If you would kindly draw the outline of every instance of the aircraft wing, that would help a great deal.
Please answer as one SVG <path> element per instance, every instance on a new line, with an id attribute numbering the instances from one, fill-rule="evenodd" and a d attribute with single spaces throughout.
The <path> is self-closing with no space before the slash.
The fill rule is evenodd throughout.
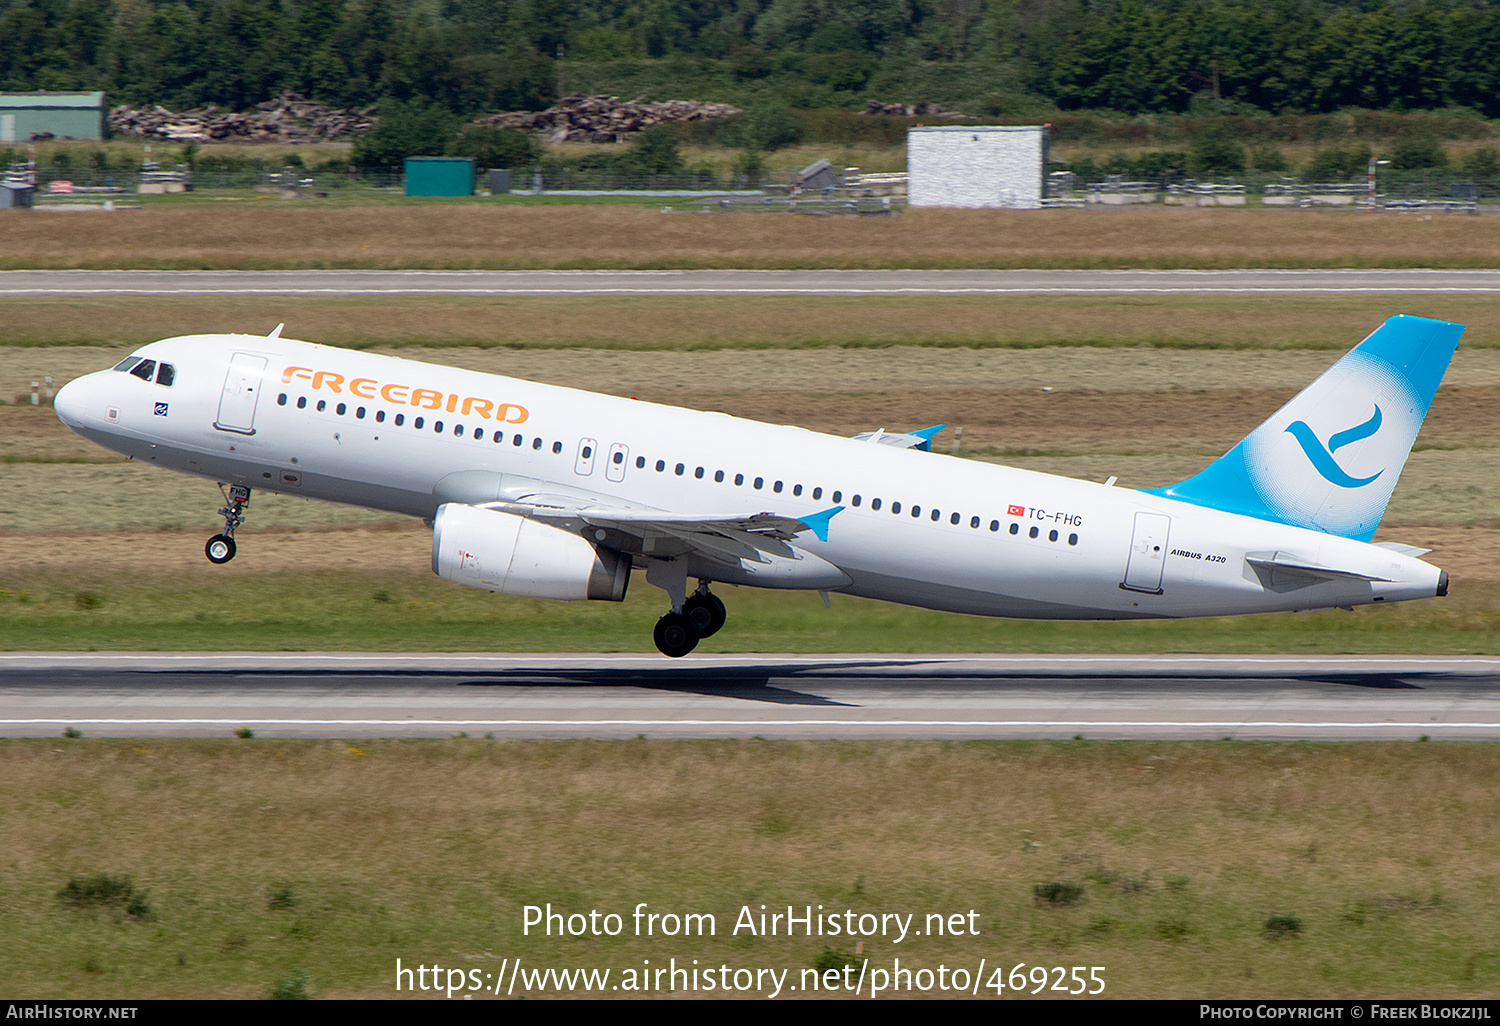
<path id="1" fill-rule="evenodd" d="M 809 531 L 826 542 L 829 520 L 845 507 L 840 506 L 799 518 L 767 512 L 740 515 L 688 514 L 596 506 L 525 502 L 492 503 L 486 507 L 524 515 L 570 531 L 593 528 L 594 539 L 618 550 L 649 556 L 668 558 L 694 553 L 735 566 L 741 561 L 766 562 L 767 555 L 793 559 L 797 552 L 787 543 L 797 535 Z"/>
<path id="2" fill-rule="evenodd" d="M 942 424 L 907 433 L 887 433 L 882 429 L 852 436 L 852 440 L 886 445 L 898 448 L 914 448 L 931 452 L 931 443 L 934 436 L 947 426 Z"/>

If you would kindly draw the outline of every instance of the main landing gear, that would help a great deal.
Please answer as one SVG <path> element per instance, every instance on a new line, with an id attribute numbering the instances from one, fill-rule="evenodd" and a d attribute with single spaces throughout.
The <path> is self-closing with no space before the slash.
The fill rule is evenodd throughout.
<path id="1" fill-rule="evenodd" d="M 233 559 L 236 553 L 236 545 L 233 537 L 235 530 L 245 522 L 244 510 L 250 499 L 251 491 L 248 487 L 232 486 L 226 491 L 221 483 L 220 487 L 225 499 L 226 505 L 217 512 L 225 518 L 225 527 L 223 532 L 209 539 L 205 547 L 205 554 L 210 561 L 216 564 L 223 564 Z"/>
<path id="2" fill-rule="evenodd" d="M 723 601 L 709 592 L 708 581 L 700 580 L 698 590 L 691 596 L 686 595 L 685 564 L 681 561 L 653 561 L 648 567 L 648 581 L 665 589 L 673 600 L 674 608 L 657 622 L 653 634 L 656 645 L 663 654 L 674 658 L 684 656 L 693 651 L 700 640 L 711 636 L 722 628 L 726 620 L 726 611 Z M 652 570 L 661 567 L 653 576 Z"/>

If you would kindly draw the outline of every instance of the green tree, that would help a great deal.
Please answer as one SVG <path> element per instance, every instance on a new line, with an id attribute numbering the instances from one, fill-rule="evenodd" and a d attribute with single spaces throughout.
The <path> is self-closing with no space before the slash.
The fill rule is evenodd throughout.
<path id="1" fill-rule="evenodd" d="M 629 149 L 617 159 L 616 165 L 619 171 L 628 174 L 681 174 L 684 170 L 683 160 L 678 149 L 676 138 L 671 129 L 663 125 L 655 125 L 643 131 Z"/>
<path id="2" fill-rule="evenodd" d="M 438 156 L 451 154 L 456 146 L 459 119 L 454 114 L 432 102 L 418 99 L 407 102 L 396 100 L 383 100 L 378 108 L 379 120 L 375 129 L 355 141 L 352 162 L 362 168 L 399 166 L 409 156 Z"/>
<path id="3" fill-rule="evenodd" d="M 1188 158 L 1188 170 L 1199 176 L 1233 175 L 1243 173 L 1246 165 L 1245 149 L 1227 129 L 1199 133 L 1193 143 Z"/>
<path id="4" fill-rule="evenodd" d="M 458 155 L 472 157 L 479 168 L 521 168 L 533 166 L 539 158 L 538 148 L 527 134 L 512 128 L 494 128 L 470 125 L 463 128 L 455 148 Z"/>
<path id="5" fill-rule="evenodd" d="M 1396 143 L 1390 161 L 1391 170 L 1399 171 L 1422 170 L 1447 170 L 1449 163 L 1447 155 L 1434 136 L 1426 135 L 1418 135 L 1405 137 Z"/>
<path id="6" fill-rule="evenodd" d="M 741 146 L 763 152 L 775 150 L 795 143 L 799 137 L 798 127 L 784 108 L 772 106 L 755 107 L 741 115 L 737 129 L 738 141 Z"/>

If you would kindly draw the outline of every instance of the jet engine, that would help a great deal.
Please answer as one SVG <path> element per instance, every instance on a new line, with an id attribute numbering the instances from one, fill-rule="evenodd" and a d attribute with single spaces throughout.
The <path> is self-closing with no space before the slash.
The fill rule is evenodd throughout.
<path id="1" fill-rule="evenodd" d="M 459 584 L 517 596 L 570 600 L 624 600 L 632 565 L 629 555 L 596 547 L 578 535 L 513 514 L 456 503 L 441 504 L 434 520 L 432 567 L 437 575 Z"/>

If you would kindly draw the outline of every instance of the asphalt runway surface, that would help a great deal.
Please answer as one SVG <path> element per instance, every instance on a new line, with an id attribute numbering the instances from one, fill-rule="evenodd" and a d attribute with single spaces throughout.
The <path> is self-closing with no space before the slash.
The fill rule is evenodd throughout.
<path id="1" fill-rule="evenodd" d="M 766 295 L 1117 295 L 1232 294 L 1309 295 L 1407 294 L 1500 294 L 1500 271 L 1388 270 L 1075 271 L 1071 270 L 854 270 L 514 271 L 381 271 L 341 270 L 250 271 L 21 270 L 0 272 L 0 297 L 120 295 L 169 296 L 270 295 L 324 297 L 391 295 L 475 296 Z"/>
<path id="2" fill-rule="evenodd" d="M 229 737 L 240 727 L 263 737 L 345 738 L 477 736 L 551 738 L 1025 739 L 1029 738 L 1313 740 L 1500 740 L 1500 659 L 1475 657 L 1085 656 L 691 656 L 677 661 L 654 655 L 254 654 L 0 654 L 0 737 L 57 737 L 70 727 L 89 737 Z"/>

